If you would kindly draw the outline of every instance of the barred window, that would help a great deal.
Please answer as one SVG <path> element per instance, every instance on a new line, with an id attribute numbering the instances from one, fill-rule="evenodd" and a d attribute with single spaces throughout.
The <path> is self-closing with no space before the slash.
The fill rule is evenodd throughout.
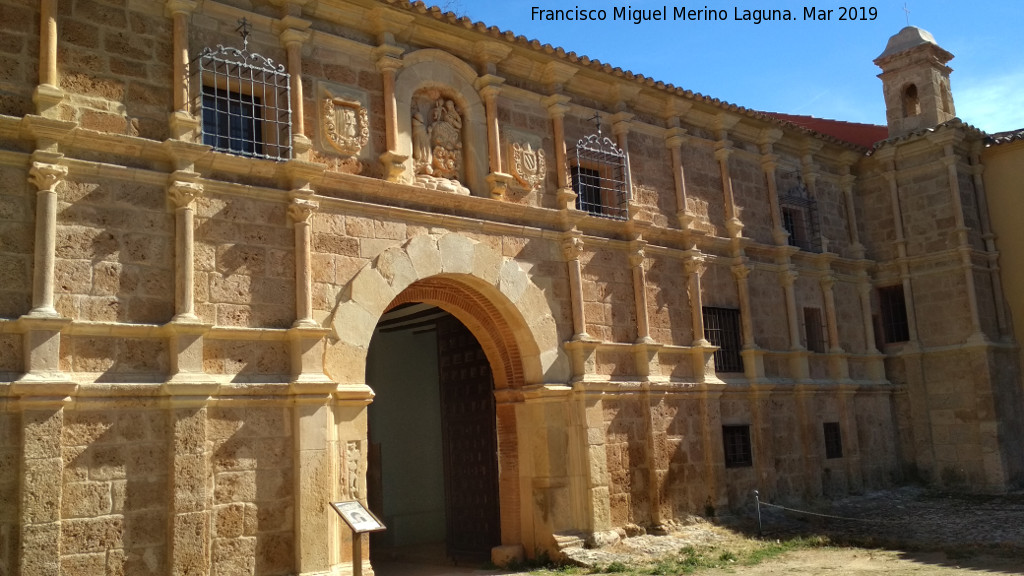
<path id="1" fill-rule="evenodd" d="M 887 287 L 879 287 L 878 292 L 881 314 L 882 332 L 886 343 L 904 342 L 909 340 L 909 326 L 907 318 L 906 304 L 904 296 L 903 286 L 901 284 Z"/>
<path id="2" fill-rule="evenodd" d="M 722 427 L 725 464 L 725 468 L 752 467 L 752 449 L 749 426 L 747 425 L 730 425 Z"/>
<path id="3" fill-rule="evenodd" d="M 823 427 L 825 446 L 825 455 L 826 459 L 842 458 L 843 454 L 840 423 L 836 422 L 824 422 Z"/>
<path id="4" fill-rule="evenodd" d="M 821 236 L 819 230 L 816 200 L 810 196 L 808 191 L 801 181 L 794 186 L 779 198 L 782 226 L 789 235 L 788 244 L 809 252 L 819 253 L 822 251 Z"/>
<path id="5" fill-rule="evenodd" d="M 803 310 L 807 349 L 811 351 L 821 353 L 826 352 L 827 346 L 826 347 L 825 331 L 822 324 L 822 316 L 819 308 L 805 307 Z"/>
<path id="6" fill-rule="evenodd" d="M 573 190 L 576 194 L 576 209 L 593 215 L 613 219 L 624 220 L 628 218 L 628 199 L 629 195 L 625 153 L 606 137 L 602 137 L 599 129 L 597 135 L 590 135 L 578 141 L 576 149 L 577 158 L 575 163 L 570 169 Z"/>
<path id="7" fill-rule="evenodd" d="M 709 307 L 704 307 L 702 311 L 704 324 L 705 339 L 713 345 L 720 348 L 714 352 L 715 370 L 721 372 L 743 372 L 743 367 L 742 357 L 740 353 L 742 348 L 740 332 L 740 311 L 736 309 Z"/>
<path id="8" fill-rule="evenodd" d="M 200 118 L 202 141 L 216 150 L 238 155 L 277 160 L 291 159 L 292 147 L 289 73 L 271 60 L 247 50 L 248 24 L 242 19 L 239 29 L 243 38 L 243 50 L 218 45 L 216 49 L 205 48 L 192 63 L 194 88 L 196 97 L 196 115 Z"/>

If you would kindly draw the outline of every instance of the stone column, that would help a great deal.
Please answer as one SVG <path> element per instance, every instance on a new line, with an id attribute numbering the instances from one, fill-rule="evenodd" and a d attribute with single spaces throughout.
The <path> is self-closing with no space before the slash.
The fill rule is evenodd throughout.
<path id="1" fill-rule="evenodd" d="M 318 327 L 319 325 L 313 317 L 312 290 L 311 252 L 312 232 L 311 223 L 314 213 L 319 209 L 319 203 L 310 199 L 299 197 L 294 197 L 288 209 L 289 215 L 295 223 L 295 269 L 296 291 L 296 320 L 293 326 L 298 327 Z"/>
<path id="2" fill-rule="evenodd" d="M 820 284 L 822 292 L 829 343 L 829 361 L 830 375 L 833 380 L 849 380 L 849 372 L 848 361 L 840 344 L 838 330 L 838 323 L 836 310 L 834 288 L 835 276 L 829 272 L 820 277 Z"/>
<path id="3" fill-rule="evenodd" d="M 292 144 L 295 157 L 305 157 L 312 145 L 310 140 L 305 133 L 305 121 L 302 82 L 302 61 L 301 54 L 302 46 L 310 37 L 309 27 L 311 22 L 292 16 L 288 16 L 280 21 L 280 41 L 285 48 L 288 65 L 290 88 L 290 102 L 292 114 Z"/>
<path id="4" fill-rule="evenodd" d="M 970 244 L 969 235 L 969 230 L 965 224 L 962 199 L 960 189 L 957 166 L 957 157 L 955 153 L 953 144 L 947 142 L 944 146 L 944 156 L 941 162 L 946 166 L 950 191 L 950 200 L 953 210 L 956 227 L 958 250 L 963 268 L 968 304 L 971 320 L 971 334 L 968 341 L 980 343 L 986 340 L 982 330 L 974 274 L 974 268 L 972 254 L 973 250 Z"/>
<path id="5" fill-rule="evenodd" d="M 644 249 L 646 242 L 641 240 L 633 242 L 633 250 L 628 257 L 632 271 L 637 323 L 637 343 L 652 343 L 655 341 L 650 337 L 648 303 L 646 291 L 646 270 L 645 266 L 646 258 Z"/>
<path id="6" fill-rule="evenodd" d="M 671 155 L 676 199 L 676 216 L 681 228 L 689 229 L 695 219 L 693 215 L 689 214 L 687 207 L 687 196 L 684 166 L 682 162 L 682 154 L 681 147 L 685 140 L 686 130 L 678 127 L 673 127 L 666 131 L 665 145 L 670 151 Z"/>
<path id="7" fill-rule="evenodd" d="M 59 317 L 54 304 L 57 197 L 56 186 L 66 178 L 68 172 L 67 167 L 57 164 L 64 156 L 37 152 L 33 158 L 47 161 L 33 161 L 30 171 L 30 181 L 38 188 L 35 228 L 34 272 L 33 283 L 33 308 L 29 315 L 35 317 Z"/>
<path id="8" fill-rule="evenodd" d="M 1005 337 L 1011 333 L 1006 312 L 1000 270 L 998 263 L 998 252 L 994 242 L 995 236 L 992 232 L 986 191 L 983 178 L 984 166 L 981 162 L 980 154 L 982 143 L 979 139 L 973 146 L 971 153 L 971 172 L 979 210 L 982 235 L 989 261 L 989 269 L 991 276 L 993 295 L 998 327 L 1000 336 Z"/>
<path id="9" fill-rule="evenodd" d="M 39 82 L 34 91 L 33 98 L 37 113 L 44 116 L 51 116 L 56 106 L 63 100 L 64 92 L 59 86 L 59 79 L 57 66 L 58 44 L 58 30 L 56 17 L 58 13 L 58 0 L 41 0 L 39 4 L 40 8 Z"/>
<path id="10" fill-rule="evenodd" d="M 774 145 L 782 136 L 782 131 L 777 129 L 767 129 L 762 131 L 759 140 L 759 145 L 762 156 L 761 163 L 768 192 L 768 196 L 772 226 L 772 237 L 775 244 L 779 246 L 788 246 L 788 233 L 783 226 L 777 185 L 776 172 L 778 165 L 778 157 L 774 152 Z"/>
<path id="11" fill-rule="evenodd" d="M 395 89 L 396 72 L 402 68 L 403 63 L 397 56 L 401 54 L 402 50 L 396 46 L 384 45 L 377 48 L 378 56 L 376 63 L 377 69 L 381 72 L 383 81 L 384 101 L 385 132 L 387 151 L 382 154 L 380 158 L 385 170 L 385 177 L 388 181 L 395 182 L 401 181 L 405 168 L 404 164 L 409 155 L 399 154 L 397 105 Z"/>
<path id="12" fill-rule="evenodd" d="M 866 271 L 862 268 L 859 273 L 857 286 L 859 294 L 864 328 L 865 346 L 865 352 L 870 358 L 868 366 L 870 379 L 877 382 L 885 380 L 884 357 L 877 348 L 872 314 L 871 299 L 873 288 Z"/>
<path id="13" fill-rule="evenodd" d="M 744 370 L 746 378 L 753 380 L 763 378 L 765 374 L 762 354 L 755 341 L 753 324 L 752 309 L 750 302 L 749 275 L 752 269 L 746 262 L 741 262 L 733 266 L 731 270 L 736 280 L 740 311 L 741 329 L 743 345 L 742 356 L 744 360 Z"/>
<path id="14" fill-rule="evenodd" d="M 625 156 L 625 167 L 624 180 L 626 184 L 627 191 L 631 191 L 631 176 L 630 165 L 629 138 L 630 122 L 634 115 L 630 113 L 622 112 L 618 112 L 612 118 L 612 132 L 615 137 L 617 146 L 621 149 Z"/>
<path id="15" fill-rule="evenodd" d="M 564 116 L 569 108 L 568 103 L 571 99 L 567 96 L 559 94 L 546 97 L 542 102 L 547 108 L 552 124 L 553 141 L 555 157 L 555 166 L 559 207 L 564 210 L 574 208 L 577 195 L 572 189 L 568 171 L 567 155 L 564 128 Z"/>
<path id="16" fill-rule="evenodd" d="M 584 244 L 582 238 L 576 234 L 565 239 L 562 244 L 563 254 L 566 259 L 570 283 L 570 294 L 572 303 L 574 334 L 572 340 L 588 340 L 592 339 L 586 331 L 586 326 L 582 285 L 582 275 L 580 257 L 584 249 Z"/>
<path id="17" fill-rule="evenodd" d="M 189 17 L 198 5 L 197 0 L 167 0 L 165 7 L 165 14 L 172 19 L 173 59 L 172 70 L 173 76 L 171 85 L 172 95 L 172 110 L 169 119 L 171 138 L 182 139 L 199 128 L 199 119 L 194 117 L 189 109 L 189 71 L 188 66 L 190 61 L 188 36 L 188 27 Z"/>
<path id="18" fill-rule="evenodd" d="M 703 319 L 703 307 L 700 278 L 706 269 L 705 256 L 694 247 L 687 251 L 688 257 L 684 263 L 685 271 L 687 275 L 687 288 L 690 306 L 692 333 L 691 349 L 692 357 L 692 370 L 695 379 L 700 382 L 706 382 L 706 375 L 714 370 L 713 359 L 714 351 L 711 344 L 705 337 L 705 327 Z"/>
<path id="19" fill-rule="evenodd" d="M 841 169 L 840 184 L 843 194 L 846 208 L 847 222 L 850 231 L 849 238 L 851 243 L 850 250 L 850 257 L 857 259 L 865 259 L 866 251 L 865 246 L 860 242 L 858 224 L 854 199 L 854 185 L 857 178 L 851 174 L 851 166 L 859 159 L 859 155 L 849 154 L 842 157 L 844 162 Z"/>
<path id="20" fill-rule="evenodd" d="M 198 175 L 194 173 L 176 172 L 170 176 L 168 194 L 175 207 L 176 231 L 175 268 L 176 266 L 175 316 L 173 322 L 199 322 L 195 313 L 194 226 L 195 200 L 204 194 L 203 184 L 197 183 Z"/>
<path id="21" fill-rule="evenodd" d="M 741 238 L 743 226 L 735 202 L 732 183 L 728 161 L 732 151 L 732 143 L 728 137 L 728 130 L 737 124 L 740 118 L 727 115 L 720 115 L 716 120 L 720 140 L 716 144 L 715 157 L 719 164 L 723 188 L 726 226 L 730 238 Z"/>
<path id="22" fill-rule="evenodd" d="M 490 74 L 478 78 L 475 84 L 485 104 L 490 172 L 487 176 L 487 180 L 492 198 L 499 199 L 504 197 L 510 184 L 513 180 L 512 176 L 502 171 L 499 124 L 498 120 L 497 101 L 504 79 Z"/>
<path id="23" fill-rule="evenodd" d="M 336 544 L 329 539 L 331 516 L 329 498 L 333 481 L 331 472 L 335 467 L 334 459 L 338 458 L 329 449 L 329 439 L 334 420 L 330 405 L 330 394 L 307 394 L 294 397 L 293 419 L 295 448 L 294 453 L 294 466 L 296 487 L 295 500 L 295 539 L 296 571 L 301 574 L 327 574 L 330 569 L 331 547 Z"/>
<path id="24" fill-rule="evenodd" d="M 63 399 L 55 397 L 45 398 L 22 398 L 22 477 L 20 501 L 20 576 L 49 576 L 60 573 L 61 537 L 61 515 L 64 467 L 61 443 L 64 422 Z"/>
<path id="25" fill-rule="evenodd" d="M 798 276 L 797 271 L 792 267 L 788 267 L 782 271 L 779 279 L 784 291 L 788 325 L 789 330 L 791 375 L 795 380 L 806 380 L 809 376 L 809 367 L 805 347 L 801 345 L 799 325 L 799 318 L 795 294 L 795 282 Z"/>

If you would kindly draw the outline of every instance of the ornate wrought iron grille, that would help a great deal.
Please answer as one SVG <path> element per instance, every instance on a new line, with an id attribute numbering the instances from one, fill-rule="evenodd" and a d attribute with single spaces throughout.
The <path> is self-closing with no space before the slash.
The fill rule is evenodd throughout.
<path id="1" fill-rule="evenodd" d="M 243 37 L 243 49 L 220 46 L 215 49 L 205 48 L 193 62 L 196 104 L 201 121 L 202 142 L 217 150 L 238 155 L 276 160 L 291 159 L 292 148 L 290 97 L 290 77 L 282 65 L 277 65 L 270 59 L 247 50 L 248 23 L 241 22 L 240 31 Z"/>
<path id="2" fill-rule="evenodd" d="M 822 245 L 817 212 L 817 203 L 815 199 L 808 197 L 801 186 L 790 190 L 779 198 L 783 228 L 789 233 L 788 244 L 797 247 L 804 251 L 818 253 L 822 252 Z"/>
<path id="3" fill-rule="evenodd" d="M 626 154 L 608 138 L 602 136 L 598 126 L 598 133 L 587 136 L 579 140 L 576 147 L 576 164 L 571 168 L 572 186 L 577 196 L 575 208 L 593 215 L 613 219 L 624 220 L 628 218 L 628 201 L 629 193 L 627 185 Z"/>

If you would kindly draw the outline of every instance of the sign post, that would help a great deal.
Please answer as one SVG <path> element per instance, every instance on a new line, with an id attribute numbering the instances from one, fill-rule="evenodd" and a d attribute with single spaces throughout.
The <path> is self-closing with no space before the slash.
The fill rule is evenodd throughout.
<path id="1" fill-rule="evenodd" d="M 363 533 L 381 531 L 387 529 L 378 518 L 358 501 L 346 501 L 344 502 L 331 502 L 332 508 L 337 512 L 352 531 L 352 548 L 353 576 L 362 576 L 362 549 Z"/>

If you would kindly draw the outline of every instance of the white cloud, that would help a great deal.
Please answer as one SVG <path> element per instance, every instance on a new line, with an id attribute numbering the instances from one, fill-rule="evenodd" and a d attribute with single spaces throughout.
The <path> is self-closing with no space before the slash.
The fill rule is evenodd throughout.
<path id="1" fill-rule="evenodd" d="M 996 76 L 970 78 L 961 83 L 953 82 L 953 93 L 957 115 L 967 123 L 991 133 L 1024 128 L 1024 69 L 1009 71 Z"/>

